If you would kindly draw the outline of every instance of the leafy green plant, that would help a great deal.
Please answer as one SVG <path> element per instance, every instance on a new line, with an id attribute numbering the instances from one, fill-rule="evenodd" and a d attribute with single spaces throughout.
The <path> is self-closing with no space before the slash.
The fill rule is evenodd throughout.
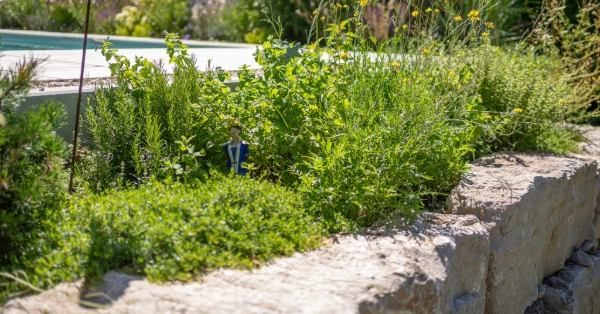
<path id="1" fill-rule="evenodd" d="M 37 108 L 32 108 L 24 112 L 16 111 L 29 87 L 30 80 L 34 77 L 41 60 L 34 59 L 21 61 L 8 71 L 14 75 L 5 74 L 0 77 L 0 267 L 20 265 L 23 250 L 38 237 L 37 233 L 43 221 L 57 209 L 66 191 L 62 169 L 63 158 L 66 153 L 66 145 L 62 139 L 54 134 L 54 130 L 62 125 L 65 111 L 61 104 L 49 102 Z"/>
<path id="2" fill-rule="evenodd" d="M 124 170 L 126 180 L 130 182 L 143 182 L 151 176 L 161 176 L 163 167 L 180 164 L 181 152 L 180 140 L 184 139 L 185 147 L 196 147 L 198 151 L 207 150 L 219 143 L 226 141 L 226 118 L 224 114 L 229 95 L 229 88 L 223 84 L 228 74 L 219 68 L 206 72 L 199 72 L 194 60 L 187 54 L 187 46 L 183 45 L 175 34 L 169 34 L 166 39 L 169 62 L 175 67 L 172 79 L 165 72 L 162 64 L 154 64 L 143 58 L 137 58 L 133 64 L 126 58 L 118 54 L 109 42 L 103 43 L 102 52 L 108 61 L 114 60 L 110 67 L 117 80 L 117 88 L 104 87 L 96 90 L 95 105 L 90 109 L 86 120 L 91 136 L 90 140 L 95 151 L 105 156 L 110 156 L 110 163 L 115 177 Z M 219 152 L 210 149 L 208 158 L 199 158 L 200 154 L 192 153 L 193 158 L 197 158 L 199 164 L 195 166 L 193 173 L 198 175 L 220 165 L 215 157 Z"/>
<path id="3" fill-rule="evenodd" d="M 573 149 L 574 137 L 556 124 L 562 121 L 560 101 L 569 90 L 567 84 L 554 77 L 556 66 L 553 60 L 529 55 L 516 51 L 501 51 L 491 45 L 492 25 L 485 21 L 483 7 L 471 11 L 464 21 L 458 14 L 452 19 L 443 38 L 434 22 L 435 10 L 412 11 L 408 21 L 383 43 L 369 35 L 369 26 L 362 23 L 365 6 L 359 5 L 351 9 L 339 5 L 338 10 L 357 11 L 356 16 L 341 21 L 342 14 L 334 15 L 312 45 L 303 47 L 271 36 L 254 55 L 264 74 L 257 75 L 245 67 L 238 71 L 239 85 L 234 93 L 220 84 L 225 74 L 218 72 L 198 73 L 194 61 L 174 35 L 167 35 L 168 54 L 176 69 L 171 85 L 158 65 L 152 65 L 140 58 L 133 66 L 106 43 L 102 51 L 108 59 L 115 58 L 111 68 L 117 76 L 118 88 L 97 93 L 97 106 L 88 120 L 94 144 L 102 154 L 111 154 L 115 171 L 123 163 L 129 179 L 175 175 L 202 177 L 210 168 L 222 163 L 222 153 L 214 143 L 225 141 L 224 133 L 227 117 L 240 117 L 244 128 L 243 137 L 251 143 L 251 164 L 253 174 L 289 187 L 304 195 L 315 216 L 321 217 L 332 231 L 363 226 L 398 212 L 412 218 L 431 200 L 449 191 L 458 181 L 473 157 L 500 149 L 539 149 L 562 152 Z M 187 84 L 192 81 L 204 84 L 201 89 Z M 281 30 L 281 25 L 272 20 L 272 28 Z"/>

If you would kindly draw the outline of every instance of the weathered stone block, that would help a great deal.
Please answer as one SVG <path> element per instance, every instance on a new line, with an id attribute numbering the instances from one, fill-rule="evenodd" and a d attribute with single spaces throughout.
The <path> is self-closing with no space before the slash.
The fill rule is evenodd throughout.
<path id="1" fill-rule="evenodd" d="M 100 313 L 215 313 L 477 313 L 483 312 L 485 304 L 485 282 L 489 249 L 489 234 L 474 216 L 426 214 L 410 227 L 387 226 L 369 231 L 370 236 L 357 235 L 338 237 L 334 243 L 316 250 L 291 257 L 278 259 L 252 272 L 235 270 L 218 270 L 204 277 L 202 283 L 163 285 L 157 285 L 140 278 L 113 273 L 105 275 L 106 284 L 100 289 L 117 301 Z M 7 303 L 2 313 L 37 313 L 44 305 L 56 313 L 80 313 L 84 310 L 72 301 L 56 300 L 54 290 L 47 293 L 14 300 Z M 63 284 L 60 289 L 79 289 Z"/>
<path id="2" fill-rule="evenodd" d="M 486 289 L 486 313 L 523 313 L 529 304 L 537 299 L 538 288 L 543 278 L 561 269 L 564 263 L 584 241 L 593 237 L 594 232 L 592 222 L 599 190 L 596 182 L 597 164 L 593 159 L 582 160 L 565 158 L 544 154 L 497 153 L 477 160 L 472 165 L 472 172 L 464 178 L 448 199 L 448 209 L 455 214 L 472 214 L 478 217 L 490 233 L 491 248 Z"/>

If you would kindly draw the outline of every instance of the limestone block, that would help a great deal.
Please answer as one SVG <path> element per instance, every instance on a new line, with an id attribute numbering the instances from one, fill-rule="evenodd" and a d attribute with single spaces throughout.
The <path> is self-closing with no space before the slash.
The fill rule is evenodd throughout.
<path id="1" fill-rule="evenodd" d="M 447 201 L 448 209 L 455 214 L 472 214 L 478 217 L 490 233 L 490 256 L 488 274 L 486 282 L 486 304 L 485 313 L 522 313 L 538 297 L 538 288 L 543 278 L 561 269 L 564 263 L 585 240 L 592 239 L 594 231 L 592 224 L 599 189 L 596 183 L 597 163 L 589 158 L 584 160 L 541 154 L 497 153 L 472 162 L 471 174 L 464 177 L 458 187 L 454 189 Z"/>
<path id="2" fill-rule="evenodd" d="M 600 164 L 600 128 L 588 126 L 580 126 L 578 129 L 588 141 L 586 141 L 579 143 L 580 154 L 573 154 L 573 156 L 577 158 L 594 160 Z M 595 227 L 595 232 L 593 240 L 596 247 L 600 245 L 600 193 L 597 197 L 597 205 L 595 209 L 595 213 L 596 215 L 593 220 Z M 597 177 L 597 185 L 600 186 L 600 168 Z"/>
<path id="3" fill-rule="evenodd" d="M 581 253 L 587 255 L 592 262 L 590 266 L 583 266 L 568 262 L 564 269 L 549 277 L 543 280 L 543 286 L 546 286 L 546 293 L 542 299 L 544 306 L 548 305 L 555 309 L 557 313 L 564 314 L 591 313 L 598 313 L 600 309 L 600 251 L 595 251 L 591 253 Z"/>
<path id="4" fill-rule="evenodd" d="M 218 270 L 203 277 L 201 283 L 161 285 L 153 284 L 142 278 L 113 273 L 105 275 L 105 285 L 97 289 L 115 299 L 108 309 L 97 310 L 101 313 L 366 313 L 482 313 L 485 305 L 485 282 L 489 249 L 489 234 L 482 224 L 472 215 L 463 216 L 435 214 L 426 214 L 410 227 L 400 227 L 397 221 L 369 231 L 369 236 L 354 235 L 339 237 L 325 247 L 307 253 L 298 253 L 291 257 L 277 259 L 254 271 Z M 51 304 L 55 307 L 47 313 L 80 313 L 85 310 L 73 302 L 49 300 L 55 293 L 51 291 L 39 295 L 9 301 L 0 313 L 40 313 L 41 307 Z"/>

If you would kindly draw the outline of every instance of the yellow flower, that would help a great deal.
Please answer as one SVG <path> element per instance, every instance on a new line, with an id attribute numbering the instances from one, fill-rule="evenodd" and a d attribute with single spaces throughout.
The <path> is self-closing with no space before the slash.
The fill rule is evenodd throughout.
<path id="1" fill-rule="evenodd" d="M 349 53 L 344 52 L 340 54 L 340 58 L 343 59 L 347 59 L 349 55 L 347 54 Z"/>
<path id="2" fill-rule="evenodd" d="M 314 10 L 312 14 L 315 15 L 318 13 L 318 10 Z"/>
<path id="3" fill-rule="evenodd" d="M 493 22 L 486 22 L 485 25 L 486 29 L 487 28 L 493 29 L 495 26 Z"/>
<path id="4" fill-rule="evenodd" d="M 486 38 L 486 36 L 487 38 L 489 34 L 487 32 L 483 32 L 482 35 L 482 37 Z"/>
<path id="5" fill-rule="evenodd" d="M 519 108 L 517 108 L 513 110 L 514 113 L 519 114 L 523 112 L 523 109 Z"/>
<path id="6" fill-rule="evenodd" d="M 344 7 L 342 8 L 348 8 L 348 5 L 346 4 L 342 6 Z"/>
<path id="7" fill-rule="evenodd" d="M 473 22 L 482 20 L 481 19 L 479 16 L 479 11 L 475 10 L 471 10 L 468 15 L 468 18 Z"/>
<path id="8" fill-rule="evenodd" d="M 433 10 L 431 8 L 427 8 L 426 11 L 427 13 L 431 13 Z"/>
<path id="9" fill-rule="evenodd" d="M 440 11 L 440 10 L 436 8 L 434 11 L 434 13 L 439 13 Z"/>
<path id="10" fill-rule="evenodd" d="M 431 51 L 428 49 L 426 48 L 422 50 L 422 52 L 425 56 L 426 55 L 430 54 Z"/>
<path id="11" fill-rule="evenodd" d="M 336 3 L 336 6 L 338 9 L 343 7 L 342 6 L 340 3 Z"/>
<path id="12" fill-rule="evenodd" d="M 392 66 L 398 68 L 400 67 L 400 63 L 396 62 L 398 61 L 393 61 L 391 64 Z"/>
<path id="13" fill-rule="evenodd" d="M 474 17 L 475 17 L 479 16 L 479 12 L 476 10 L 471 10 L 468 15 L 469 18 Z"/>
<path id="14" fill-rule="evenodd" d="M 485 119 L 490 120 L 493 118 L 492 115 L 489 114 L 485 116 Z"/>
<path id="15" fill-rule="evenodd" d="M 414 11 L 411 13 L 413 17 L 418 17 L 419 13 L 418 11 Z"/>
<path id="16" fill-rule="evenodd" d="M 358 11 L 355 11 L 354 14 L 355 17 L 358 17 L 359 14 Z"/>
<path id="17" fill-rule="evenodd" d="M 324 21 L 325 20 L 325 16 L 323 16 L 325 15 L 321 16 L 321 20 Z"/>
<path id="18" fill-rule="evenodd" d="M 370 1 L 368 0 L 358 0 L 359 5 L 362 6 L 366 6 L 366 4 Z"/>
<path id="19" fill-rule="evenodd" d="M 448 73 L 450 77 L 454 76 L 455 74 L 455 72 L 453 71 L 451 71 Z"/>
<path id="20" fill-rule="evenodd" d="M 564 104 L 564 100 L 562 99 L 561 98 L 558 102 L 559 105 L 563 105 Z"/>
<path id="21" fill-rule="evenodd" d="M 459 22 L 463 20 L 461 16 L 455 16 L 454 19 L 454 21 Z"/>
<path id="22" fill-rule="evenodd" d="M 361 26 L 362 24 L 362 22 L 357 22 L 357 26 Z"/>
<path id="23" fill-rule="evenodd" d="M 402 29 L 406 29 L 409 27 L 405 24 L 403 24 L 402 27 Z"/>
<path id="24" fill-rule="evenodd" d="M 407 84 L 411 81 L 407 78 L 404 78 L 403 81 L 403 83 Z"/>

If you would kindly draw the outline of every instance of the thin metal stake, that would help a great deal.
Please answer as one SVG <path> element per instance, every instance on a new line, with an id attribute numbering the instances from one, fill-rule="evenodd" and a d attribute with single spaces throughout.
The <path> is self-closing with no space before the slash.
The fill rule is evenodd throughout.
<path id="1" fill-rule="evenodd" d="M 86 18 L 85 23 L 83 48 L 82 57 L 81 72 L 80 77 L 79 90 L 77 104 L 75 125 L 72 156 L 69 188 L 69 192 L 73 193 L 73 187 L 74 169 L 76 161 L 77 143 L 78 136 L 79 130 L 81 101 L 85 63 L 87 44 L 88 31 L 90 10 L 91 4 L 91 0 L 88 0 L 87 3 Z"/>

